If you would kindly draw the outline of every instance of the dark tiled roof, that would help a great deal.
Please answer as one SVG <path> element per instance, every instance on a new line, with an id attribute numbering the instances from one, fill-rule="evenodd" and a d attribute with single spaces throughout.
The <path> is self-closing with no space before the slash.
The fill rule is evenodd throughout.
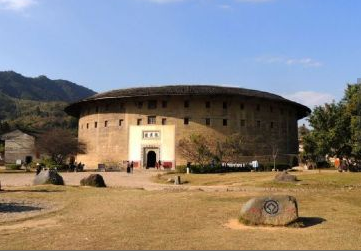
<path id="1" fill-rule="evenodd" d="M 295 102 L 286 99 L 280 96 L 271 93 L 248 89 L 243 88 L 229 87 L 205 85 L 168 85 L 170 86 L 148 87 L 143 87 L 114 90 L 98 94 L 72 104 L 64 110 L 69 114 L 75 116 L 79 116 L 79 104 L 96 100 L 129 98 L 133 97 L 156 96 L 183 96 L 191 95 L 196 96 L 242 96 L 273 100 L 288 103 L 298 107 L 303 115 L 311 112 L 309 108 Z"/>

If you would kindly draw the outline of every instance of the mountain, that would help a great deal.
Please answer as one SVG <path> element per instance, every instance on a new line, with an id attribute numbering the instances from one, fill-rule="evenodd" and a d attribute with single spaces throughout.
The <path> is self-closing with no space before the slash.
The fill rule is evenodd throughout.
<path id="1" fill-rule="evenodd" d="M 25 77 L 13 71 L 0 71 L 0 134 L 16 128 L 28 131 L 40 132 L 51 128 L 58 127 L 75 131 L 77 127 L 77 120 L 69 116 L 64 112 L 64 108 L 71 102 L 74 102 L 96 94 L 94 91 L 66 80 L 52 80 L 44 76 L 33 78 Z"/>
<path id="2" fill-rule="evenodd" d="M 20 74 L 13 71 L 0 71 L 0 93 L 4 94 L 10 97 L 20 99 L 40 101 L 57 101 L 72 102 L 91 96 L 95 94 L 95 92 L 89 89 L 66 80 L 52 80 L 44 76 L 40 76 L 35 78 L 25 77 Z"/>

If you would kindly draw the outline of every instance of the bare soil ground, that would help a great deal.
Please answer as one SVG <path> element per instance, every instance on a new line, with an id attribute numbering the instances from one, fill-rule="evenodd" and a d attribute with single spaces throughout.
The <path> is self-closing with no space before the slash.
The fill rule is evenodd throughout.
<path id="1" fill-rule="evenodd" d="M 42 205 L 50 205 L 54 210 L 24 218 L 0 222 L 0 249 L 361 249 L 361 216 L 360 175 L 352 174 L 336 179 L 333 173 L 312 177 L 313 173 L 307 181 L 314 190 L 297 189 L 300 185 L 292 188 L 282 187 L 276 191 L 268 190 L 266 186 L 275 174 L 269 174 L 258 179 L 249 177 L 263 186 L 261 190 L 256 186 L 245 191 L 215 192 L 204 192 L 199 190 L 171 190 L 149 191 L 133 187 L 125 188 L 121 185 L 117 187 L 103 188 L 95 188 L 71 186 L 6 186 L 4 191 L 0 192 L 1 201 L 15 202 L 20 201 L 33 201 Z M 238 224 L 237 219 L 242 204 L 252 197 L 275 193 L 292 195 L 297 198 L 299 205 L 299 213 L 306 227 L 302 228 L 294 228 L 246 227 Z M 229 179 L 236 179 L 231 173 L 231 176 L 225 175 L 223 181 L 219 180 L 217 184 L 222 187 Z M 238 180 L 245 181 L 245 174 L 239 174 Z M 352 189 L 344 189 L 350 182 Z M 183 186 L 191 187 L 192 182 Z M 5 179 L 1 173 L 0 180 Z"/>

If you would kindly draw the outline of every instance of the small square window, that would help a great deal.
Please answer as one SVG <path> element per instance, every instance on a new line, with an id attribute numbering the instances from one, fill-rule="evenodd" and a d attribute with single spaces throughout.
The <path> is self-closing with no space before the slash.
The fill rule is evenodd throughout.
<path id="1" fill-rule="evenodd" d="M 208 100 L 205 104 L 206 108 L 210 108 L 210 102 Z"/>
<path id="2" fill-rule="evenodd" d="M 156 116 L 148 116 L 148 124 L 156 124 Z"/>
<path id="3" fill-rule="evenodd" d="M 99 123 L 95 122 L 94 125 L 95 128 L 97 128 L 97 124 Z"/>
<path id="4" fill-rule="evenodd" d="M 162 118 L 162 125 L 166 125 L 167 121 L 167 119 L 166 118 Z"/>
<path id="5" fill-rule="evenodd" d="M 104 123 L 104 127 L 107 127 L 108 125 L 108 121 L 105 121 Z"/>
<path id="6" fill-rule="evenodd" d="M 223 102 L 223 109 L 227 109 L 228 107 L 228 103 L 227 102 Z"/>
<path id="7" fill-rule="evenodd" d="M 142 123 L 142 119 L 137 119 L 137 125 L 141 125 Z"/>
<path id="8" fill-rule="evenodd" d="M 136 106 L 139 110 L 140 109 L 143 107 L 143 102 L 142 101 L 138 101 L 137 103 L 136 101 Z"/>
<path id="9" fill-rule="evenodd" d="M 245 127 L 245 121 L 246 120 L 242 119 L 240 125 L 241 123 L 241 127 Z"/>
<path id="10" fill-rule="evenodd" d="M 162 108 L 167 108 L 168 102 L 166 101 L 162 101 Z"/>
<path id="11" fill-rule="evenodd" d="M 188 125 L 189 123 L 189 118 L 184 118 L 184 125 Z"/>
<path id="12" fill-rule="evenodd" d="M 184 108 L 189 108 L 189 101 L 187 100 L 185 101 L 184 102 Z"/>
<path id="13" fill-rule="evenodd" d="M 223 119 L 223 126 L 227 126 L 228 124 L 228 120 L 227 119 Z"/>
<path id="14" fill-rule="evenodd" d="M 205 121 L 207 126 L 210 126 L 210 122 L 211 124 L 210 119 L 211 118 L 206 118 L 206 120 Z"/>
<path id="15" fill-rule="evenodd" d="M 120 119 L 119 122 L 119 126 L 122 126 L 123 122 L 123 119 Z"/>
<path id="16" fill-rule="evenodd" d="M 148 109 L 156 109 L 157 107 L 157 101 L 155 100 L 149 100 L 148 103 Z"/>

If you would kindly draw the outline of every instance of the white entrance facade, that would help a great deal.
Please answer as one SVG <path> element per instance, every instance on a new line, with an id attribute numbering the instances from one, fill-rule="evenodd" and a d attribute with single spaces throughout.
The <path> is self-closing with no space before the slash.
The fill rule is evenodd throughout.
<path id="1" fill-rule="evenodd" d="M 158 167 L 159 160 L 161 162 L 162 168 L 166 168 L 175 169 L 175 125 L 140 125 L 138 126 L 129 126 L 129 140 L 128 159 L 134 162 L 134 167 L 149 168 L 154 168 Z"/>

